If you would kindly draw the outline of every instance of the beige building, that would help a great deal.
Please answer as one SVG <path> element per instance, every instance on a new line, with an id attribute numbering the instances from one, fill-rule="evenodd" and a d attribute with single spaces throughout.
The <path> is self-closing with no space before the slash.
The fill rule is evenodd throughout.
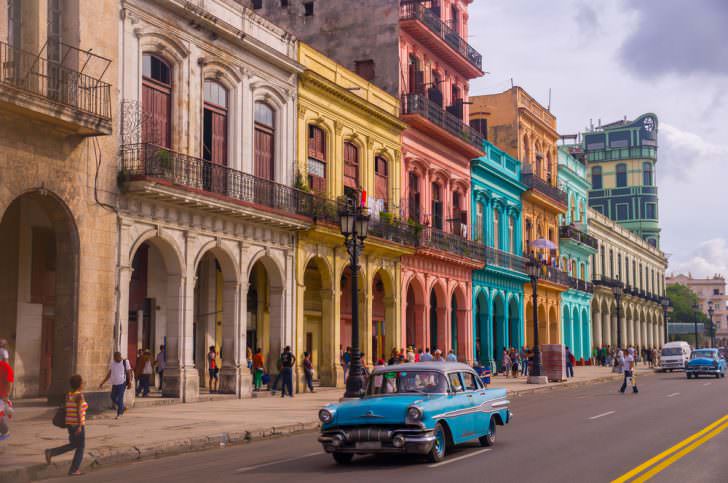
<path id="1" fill-rule="evenodd" d="M 119 182 L 123 192 L 119 204 L 119 305 L 115 344 L 132 360 L 138 348 L 164 349 L 166 354 L 163 395 L 189 401 L 197 399 L 200 389 L 207 387 L 208 347 L 215 347 L 222 391 L 244 396 L 250 393 L 250 373 L 246 367 L 246 349 L 263 351 L 269 373 L 277 372 L 275 361 L 283 347 L 294 343 L 295 274 L 294 259 L 296 231 L 311 226 L 311 219 L 301 215 L 304 205 L 300 191 L 293 189 L 295 157 L 297 76 L 303 70 L 297 61 L 297 42 L 291 35 L 238 3 L 222 0 L 191 2 L 180 0 L 126 0 L 121 11 L 122 128 Z"/>
<path id="2" fill-rule="evenodd" d="M 608 345 L 614 347 L 618 344 L 618 320 L 620 320 L 622 346 L 659 347 L 664 343 L 664 319 L 661 301 L 665 294 L 665 275 L 667 260 L 665 254 L 631 231 L 590 208 L 587 216 L 589 233 L 598 240 L 598 249 L 592 261 L 594 296 L 592 300 L 592 319 L 593 345 L 597 347 Z M 619 300 L 620 313 L 615 295 L 618 286 L 623 292 Z"/>
<path id="3" fill-rule="evenodd" d="M 666 285 L 680 284 L 685 285 L 691 289 L 699 298 L 701 309 L 708 316 L 709 302 L 712 302 L 714 312 L 712 321 L 715 325 L 717 344 L 722 347 L 728 343 L 728 298 L 726 295 L 726 285 L 725 278 L 721 275 L 717 274 L 712 277 L 702 278 L 694 278 L 689 272 L 687 275 L 681 274 L 671 274 L 666 280 Z"/>
<path id="4" fill-rule="evenodd" d="M 0 4 L 0 250 L 0 337 L 10 340 L 11 363 L 16 371 L 14 398 L 48 396 L 54 399 L 65 392 L 70 374 L 82 373 L 90 388 L 96 386 L 107 369 L 113 339 L 117 217 L 114 211 L 116 184 L 116 139 L 111 134 L 117 118 L 118 20 L 115 0 L 6 0 Z"/>

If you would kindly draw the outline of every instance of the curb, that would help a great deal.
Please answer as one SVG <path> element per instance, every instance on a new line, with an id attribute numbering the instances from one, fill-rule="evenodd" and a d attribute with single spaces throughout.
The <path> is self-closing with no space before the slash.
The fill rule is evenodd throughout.
<path id="1" fill-rule="evenodd" d="M 81 469 L 86 472 L 99 468 L 145 460 L 216 448 L 246 444 L 250 442 L 295 434 L 301 432 L 310 431 L 319 428 L 319 421 L 311 421 L 248 431 L 244 430 L 226 432 L 209 435 L 164 442 L 150 446 L 131 446 L 120 448 L 104 448 L 88 451 L 84 456 L 84 462 Z M 16 466 L 0 470 L 0 483 L 21 483 L 50 478 L 66 476 L 70 460 L 48 465 L 43 463 L 21 466 Z"/>

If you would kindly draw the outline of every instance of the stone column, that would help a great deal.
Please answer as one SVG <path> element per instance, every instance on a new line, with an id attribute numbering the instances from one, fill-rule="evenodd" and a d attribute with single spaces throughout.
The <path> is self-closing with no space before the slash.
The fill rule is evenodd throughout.
<path id="1" fill-rule="evenodd" d="M 167 343 L 167 366 L 165 370 L 163 388 L 163 396 L 178 398 L 185 402 L 190 402 L 198 399 L 199 393 L 199 378 L 192 359 L 192 310 L 186 310 L 187 302 L 191 303 L 194 289 L 194 278 L 177 274 L 172 274 L 167 276 Z"/>
<path id="2" fill-rule="evenodd" d="M 252 374 L 247 368 L 247 327 L 248 321 L 247 296 L 249 288 L 249 281 L 247 278 L 247 273 L 241 273 L 241 280 L 237 288 L 237 318 L 238 320 L 235 337 L 239 342 L 236 348 L 239 360 L 246 363 L 245 368 L 241 368 L 239 372 L 238 389 L 238 398 L 245 398 L 252 397 Z M 241 247 L 241 260 L 243 260 Z"/>
<path id="3" fill-rule="evenodd" d="M 241 351 L 241 340 L 238 336 L 240 332 L 241 318 L 238 311 L 239 303 L 237 298 L 241 288 L 235 280 L 223 283 L 223 296 L 222 345 L 221 349 L 222 357 L 222 367 L 220 373 L 220 390 L 224 393 L 240 395 L 240 380 L 241 372 L 246 370 L 244 352 Z"/>

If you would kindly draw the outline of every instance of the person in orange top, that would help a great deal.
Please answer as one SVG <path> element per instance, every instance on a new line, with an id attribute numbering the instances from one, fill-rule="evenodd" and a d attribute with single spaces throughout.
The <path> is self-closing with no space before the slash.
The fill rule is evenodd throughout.
<path id="1" fill-rule="evenodd" d="M 83 394 L 83 381 L 81 375 L 73 375 L 69 380 L 71 390 L 66 396 L 66 417 L 65 421 L 69 436 L 69 443 L 62 446 L 45 450 L 45 459 L 48 465 L 51 463 L 51 458 L 70 451 L 75 450 L 74 456 L 69 471 L 69 476 L 76 476 L 81 475 L 80 466 L 82 462 L 85 445 L 85 419 L 88 406 Z"/>
<path id="2" fill-rule="evenodd" d="M 264 370 L 264 361 L 261 349 L 259 347 L 255 352 L 253 359 L 254 383 L 254 391 L 260 391 L 262 384 L 262 378 Z"/>

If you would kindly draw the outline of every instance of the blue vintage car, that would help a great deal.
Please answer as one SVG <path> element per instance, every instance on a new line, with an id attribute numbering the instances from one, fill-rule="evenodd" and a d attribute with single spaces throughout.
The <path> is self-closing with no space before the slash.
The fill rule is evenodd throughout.
<path id="1" fill-rule="evenodd" d="M 717 378 L 721 377 L 725 377 L 726 367 L 726 361 L 721 355 L 718 349 L 710 348 L 694 350 L 691 354 L 691 358 L 688 362 L 686 368 L 687 379 L 696 378 L 702 375 L 711 375 Z"/>
<path id="2" fill-rule="evenodd" d="M 442 461 L 449 447 L 476 439 L 485 447 L 495 444 L 496 425 L 504 425 L 512 419 L 505 389 L 486 389 L 475 371 L 469 365 L 447 362 L 424 362 L 403 364 L 377 368 L 370 375 L 366 394 L 361 398 L 327 405 L 318 412 L 322 425 L 319 440 L 326 452 L 330 453 L 338 464 L 350 463 L 355 454 L 399 453 L 427 455 L 432 462 Z"/>

